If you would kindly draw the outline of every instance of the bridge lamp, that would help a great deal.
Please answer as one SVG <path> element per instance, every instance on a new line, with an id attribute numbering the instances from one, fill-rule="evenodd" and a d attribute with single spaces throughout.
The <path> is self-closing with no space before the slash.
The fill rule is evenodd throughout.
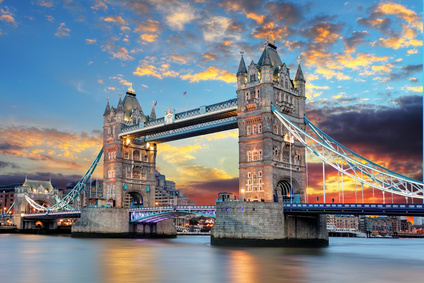
<path id="1" fill-rule="evenodd" d="M 146 143 L 146 149 L 148 150 L 150 148 L 150 144 L 148 143 Z"/>
<path id="2" fill-rule="evenodd" d="M 241 189 L 241 195 L 242 193 L 241 198 L 241 199 L 243 202 L 244 198 L 245 189 Z"/>
<path id="3" fill-rule="evenodd" d="M 128 138 L 127 137 L 125 142 L 126 146 L 128 146 L 130 142 L 130 139 Z"/>

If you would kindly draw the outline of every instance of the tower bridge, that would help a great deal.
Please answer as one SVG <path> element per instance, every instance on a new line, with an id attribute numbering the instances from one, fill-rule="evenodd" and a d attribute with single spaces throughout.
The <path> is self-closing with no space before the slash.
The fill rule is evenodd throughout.
<path id="1" fill-rule="evenodd" d="M 361 156 L 338 143 L 309 121 L 305 115 L 305 81 L 300 60 L 293 80 L 286 64 L 282 62 L 274 44 L 267 42 L 258 63 L 252 61 L 247 68 L 242 54 L 237 73 L 237 98 L 179 113 L 170 110 L 161 118 L 156 118 L 154 105 L 150 115 L 145 115 L 132 88 L 128 90 L 124 99 L 120 98 L 116 108 L 110 106 L 108 100 L 103 117 L 103 148 L 92 165 L 75 188 L 48 211 L 61 211 L 72 210 L 70 203 L 81 191 L 97 164 L 103 151 L 104 194 L 113 201 L 113 208 L 82 208 L 80 218 L 73 227 L 74 235 L 153 235 L 160 236 L 175 235 L 175 230 L 170 223 L 170 218 L 189 213 L 197 213 L 216 217 L 216 223 L 212 231 L 211 243 L 215 245 L 328 245 L 328 237 L 324 215 L 332 213 L 424 215 L 423 205 L 385 203 L 385 193 L 398 195 L 412 199 L 423 199 L 423 183 L 389 170 Z M 157 148 L 161 143 L 236 128 L 239 134 L 239 201 L 217 202 L 216 206 L 207 208 L 193 207 L 155 207 L 155 175 Z M 342 175 L 353 179 L 362 187 L 366 186 L 381 191 L 383 195 L 383 204 L 360 204 L 326 203 L 325 192 L 325 164 L 329 165 Z M 307 149 L 323 162 L 323 204 L 307 203 Z M 27 197 L 27 201 L 39 211 L 48 214 L 45 209 Z M 314 135 L 307 133 L 306 128 L 310 129 Z M 130 208 L 133 202 L 138 208 Z"/>

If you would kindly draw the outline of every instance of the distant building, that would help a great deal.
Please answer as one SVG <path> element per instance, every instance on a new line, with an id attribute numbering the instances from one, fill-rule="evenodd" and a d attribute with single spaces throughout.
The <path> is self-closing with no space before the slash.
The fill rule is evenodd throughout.
<path id="1" fill-rule="evenodd" d="M 330 230 L 340 229 L 343 230 L 353 230 L 358 231 L 359 229 L 359 219 L 357 216 L 351 215 L 327 215 L 327 229 Z"/>
<path id="2" fill-rule="evenodd" d="M 20 186 L 23 184 L 12 184 L 10 185 L 0 186 L 0 207 L 1 211 L 0 214 L 3 214 L 9 210 L 14 201 L 15 193 L 15 188 Z M 10 213 L 13 213 L 13 207 L 10 211 Z"/>
<path id="3" fill-rule="evenodd" d="M 360 222 L 360 230 L 365 233 L 369 232 L 373 235 L 378 235 L 383 234 L 381 235 L 392 234 L 398 232 L 401 228 L 401 221 L 399 217 L 395 216 L 380 216 L 376 217 L 361 217 Z"/>
<path id="4" fill-rule="evenodd" d="M 155 206 L 172 206 L 191 205 L 195 205 L 195 201 L 190 201 L 184 194 L 182 190 L 175 188 L 175 182 L 166 180 L 166 176 L 161 174 L 156 170 L 156 178 L 155 201 Z"/>

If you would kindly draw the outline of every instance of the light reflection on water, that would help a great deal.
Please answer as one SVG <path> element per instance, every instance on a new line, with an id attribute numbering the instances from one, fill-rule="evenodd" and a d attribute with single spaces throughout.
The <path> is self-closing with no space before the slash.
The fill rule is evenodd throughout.
<path id="1" fill-rule="evenodd" d="M 159 240 L 109 239 L 78 239 L 67 237 L 28 235 L 12 235 L 0 234 L 0 282 L 178 282 L 228 282 L 243 283 L 266 282 L 388 282 L 423 282 L 424 274 L 424 239 L 375 239 L 353 238 L 330 238 L 330 247 L 318 249 L 280 248 L 227 248 L 210 246 L 208 236 L 180 236 L 176 239 Z"/>

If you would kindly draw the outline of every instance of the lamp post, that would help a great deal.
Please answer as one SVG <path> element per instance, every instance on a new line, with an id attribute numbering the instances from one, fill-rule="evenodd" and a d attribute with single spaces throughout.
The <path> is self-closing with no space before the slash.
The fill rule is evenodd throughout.
<path id="1" fill-rule="evenodd" d="M 244 201 L 244 197 L 245 189 L 241 189 L 241 201 Z"/>

